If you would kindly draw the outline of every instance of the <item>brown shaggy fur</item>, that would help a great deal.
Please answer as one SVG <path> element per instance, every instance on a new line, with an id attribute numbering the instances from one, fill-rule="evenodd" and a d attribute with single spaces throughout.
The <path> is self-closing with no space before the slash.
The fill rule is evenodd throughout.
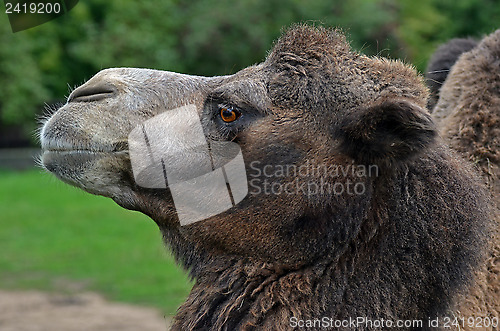
<path id="1" fill-rule="evenodd" d="M 492 247 L 487 261 L 481 271 L 476 273 L 477 284 L 465 298 L 461 310 L 462 314 L 468 316 L 495 316 L 500 319 L 500 212 L 500 146 L 500 29 L 483 39 L 477 47 L 461 56 L 452 69 L 440 93 L 440 99 L 434 111 L 442 136 L 449 141 L 451 147 L 458 151 L 478 168 L 493 194 L 493 198 L 497 206 L 497 227 L 492 233 Z"/>
<path id="2" fill-rule="evenodd" d="M 500 196 L 500 29 L 486 38 L 473 50 L 462 55 L 450 73 L 442 89 L 439 102 L 435 108 L 434 113 L 438 121 L 442 135 L 449 140 L 452 147 L 460 152 L 473 162 L 477 164 L 497 198 Z"/>
<path id="3" fill-rule="evenodd" d="M 440 318 L 440 329 L 444 329 L 443 317 L 454 317 L 459 300 L 483 262 L 492 220 L 487 192 L 471 167 L 444 144 L 426 107 L 427 90 L 415 70 L 400 62 L 354 53 L 340 31 L 298 25 L 284 34 L 264 62 L 229 76 L 205 78 L 137 69 L 110 69 L 101 73 L 73 92 L 68 102 L 48 120 L 41 132 L 44 166 L 61 178 L 90 192 L 109 196 L 124 207 L 143 212 L 155 220 L 180 264 L 186 268 L 195 281 L 194 287 L 174 319 L 173 330 L 290 330 L 294 319 L 316 323 L 310 329 L 321 329 L 321 318 L 334 322 L 365 317 L 373 321 L 421 320 L 423 325 L 400 329 L 429 330 L 428 319 Z M 132 128 L 158 113 L 190 103 L 198 108 L 205 134 L 212 140 L 237 142 L 241 149 L 247 171 L 250 194 L 233 208 L 204 220 L 180 227 L 170 190 L 141 188 L 134 180 L 124 142 Z M 266 180 L 278 185 L 292 184 L 292 191 L 264 194 Z M 238 109 L 242 116 L 230 124 L 221 120 L 221 109 Z M 345 169 L 374 166 L 378 172 L 364 175 Z M 377 330 L 376 325 L 367 323 L 338 329 Z M 307 171 L 277 174 L 276 169 L 290 165 Z M 341 170 L 319 174 L 310 171 L 319 165 Z M 348 191 L 349 183 L 358 183 L 364 190 L 356 192 Z M 324 187 L 311 193 L 308 187 Z M 331 190 L 339 185 L 345 190 Z"/>

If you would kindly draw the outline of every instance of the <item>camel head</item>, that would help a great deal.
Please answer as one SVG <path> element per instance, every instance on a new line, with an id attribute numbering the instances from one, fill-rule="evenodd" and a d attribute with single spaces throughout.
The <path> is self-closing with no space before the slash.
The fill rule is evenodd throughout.
<path id="1" fill-rule="evenodd" d="M 133 129 L 148 119 L 169 110 L 187 104 L 193 104 L 201 108 L 210 88 L 222 79 L 190 76 L 169 72 L 145 69 L 117 68 L 103 70 L 72 92 L 65 105 L 61 107 L 45 122 L 41 130 L 42 160 L 43 166 L 62 180 L 93 194 L 102 195 L 111 198 L 124 207 L 134 209 L 140 209 L 142 205 L 150 203 L 147 197 L 159 195 L 157 191 L 143 190 L 135 184 L 128 149 L 128 136 Z M 164 190 L 160 195 L 167 194 Z"/>

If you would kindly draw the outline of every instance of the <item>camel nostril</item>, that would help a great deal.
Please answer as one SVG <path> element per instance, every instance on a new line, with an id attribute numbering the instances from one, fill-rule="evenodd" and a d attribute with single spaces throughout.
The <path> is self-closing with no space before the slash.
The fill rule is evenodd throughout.
<path id="1" fill-rule="evenodd" d="M 111 97 L 116 94 L 117 90 L 115 86 L 109 85 L 98 85 L 96 86 L 82 86 L 73 91 L 68 98 L 68 102 L 85 102 L 98 101 L 107 98 Z"/>

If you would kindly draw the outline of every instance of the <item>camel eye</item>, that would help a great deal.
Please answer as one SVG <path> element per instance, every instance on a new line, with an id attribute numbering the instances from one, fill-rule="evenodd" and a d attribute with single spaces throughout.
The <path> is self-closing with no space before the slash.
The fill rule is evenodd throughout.
<path id="1" fill-rule="evenodd" d="M 240 112 L 232 107 L 221 106 L 220 109 L 220 115 L 223 121 L 227 123 L 233 122 L 241 116 L 241 112 Z"/>

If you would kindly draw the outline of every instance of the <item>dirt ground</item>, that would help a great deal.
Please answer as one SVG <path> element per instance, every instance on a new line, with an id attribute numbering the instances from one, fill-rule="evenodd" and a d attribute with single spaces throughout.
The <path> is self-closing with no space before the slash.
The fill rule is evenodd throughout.
<path id="1" fill-rule="evenodd" d="M 109 302 L 97 294 L 93 293 L 71 294 L 72 295 L 52 294 L 34 291 L 22 292 L 0 291 L 0 331 L 7 331 L 119 331 L 165 331 L 169 329 L 169 318 L 165 318 L 160 312 L 154 309 L 134 306 L 126 304 Z"/>

